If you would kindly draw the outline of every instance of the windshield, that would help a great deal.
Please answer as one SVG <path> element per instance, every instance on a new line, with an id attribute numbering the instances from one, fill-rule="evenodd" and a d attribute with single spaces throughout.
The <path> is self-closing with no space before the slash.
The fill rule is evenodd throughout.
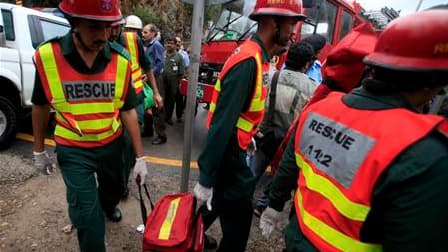
<path id="1" fill-rule="evenodd" d="M 207 37 L 207 41 L 232 41 L 243 40 L 250 36 L 252 33 L 256 32 L 257 27 L 256 22 L 252 21 L 248 17 L 244 16 L 239 13 L 235 12 L 226 9 L 221 12 L 220 17 L 212 27 Z"/>

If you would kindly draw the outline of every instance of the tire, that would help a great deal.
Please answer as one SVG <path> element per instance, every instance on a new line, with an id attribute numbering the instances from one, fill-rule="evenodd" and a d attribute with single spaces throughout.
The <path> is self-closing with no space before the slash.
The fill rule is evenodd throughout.
<path id="1" fill-rule="evenodd" d="M 7 149 L 10 145 L 15 136 L 17 128 L 17 115 L 15 111 L 14 106 L 5 98 L 0 96 L 0 150 Z"/>

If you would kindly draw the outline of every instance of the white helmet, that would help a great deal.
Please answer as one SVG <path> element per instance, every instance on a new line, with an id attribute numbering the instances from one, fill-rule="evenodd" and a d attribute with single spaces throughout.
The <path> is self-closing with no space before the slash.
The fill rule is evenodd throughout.
<path id="1" fill-rule="evenodd" d="M 140 31 L 143 28 L 141 19 L 137 16 L 134 15 L 130 15 L 126 17 L 126 22 L 124 27 L 127 28 L 139 29 Z"/>

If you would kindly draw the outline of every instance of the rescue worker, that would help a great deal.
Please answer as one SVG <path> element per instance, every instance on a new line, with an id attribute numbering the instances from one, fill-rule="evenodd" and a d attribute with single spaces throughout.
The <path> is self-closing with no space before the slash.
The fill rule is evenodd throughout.
<path id="1" fill-rule="evenodd" d="M 144 49 L 142 40 L 141 39 L 143 26 L 141 20 L 138 16 L 134 15 L 130 15 L 126 17 L 124 27 L 126 32 L 132 32 L 137 33 L 139 42 L 138 41 L 139 50 L 138 54 L 140 59 L 142 60 L 148 61 L 148 65 L 151 67 L 150 59 L 142 56 L 145 55 L 144 50 L 142 52 L 140 49 L 140 41 L 143 50 Z M 147 82 L 151 87 L 153 91 L 153 99 L 157 108 L 163 108 L 163 99 L 160 93 L 155 79 L 155 75 L 152 71 L 152 69 L 148 69 L 141 61 L 140 65 L 144 71 L 145 77 Z"/>
<path id="2" fill-rule="evenodd" d="M 301 115 L 293 138 L 289 144 L 274 180 L 270 196 L 270 205 L 264 212 L 260 220 L 260 227 L 264 235 L 270 235 L 279 219 L 279 215 L 292 190 L 296 189 L 294 200 L 294 209 L 288 226 L 285 231 L 287 251 L 447 251 L 448 202 L 445 197 L 448 190 L 448 121 L 442 117 L 422 113 L 422 109 L 448 82 L 448 10 L 431 10 L 400 17 L 389 24 L 379 37 L 373 52 L 364 58 L 364 63 L 372 68 L 370 76 L 362 81 L 362 87 L 347 94 L 332 92 L 324 99 L 307 107 Z"/>
<path id="3" fill-rule="evenodd" d="M 132 16 L 129 16 L 125 19 L 121 19 L 112 23 L 111 35 L 109 39 L 110 41 L 119 43 L 126 50 L 129 55 L 131 60 L 133 85 L 137 96 L 137 103 L 136 110 L 141 131 L 142 133 L 145 113 L 151 114 L 151 110 L 145 111 L 144 104 L 145 96 L 143 90 L 146 84 L 146 79 L 156 89 L 153 93 L 159 94 L 154 76 L 152 72 L 150 62 L 145 56 L 142 42 L 140 38 L 134 30 L 139 27 L 133 22 Z M 134 164 L 135 156 L 131 142 L 128 142 L 127 148 L 123 150 L 129 150 L 129 165 L 126 165 L 124 181 L 125 189 L 122 198 L 127 198 L 129 194 L 129 190 L 127 185 L 130 173 L 130 171 Z M 123 32 L 123 25 L 126 30 L 127 31 Z M 135 16 L 138 20 L 140 19 Z"/>
<path id="4" fill-rule="evenodd" d="M 253 137 L 257 132 L 257 128 L 263 119 L 266 95 L 272 56 L 282 53 L 289 47 L 294 27 L 298 21 L 306 19 L 302 12 L 301 1 L 289 1 L 280 3 L 267 0 L 258 0 L 249 18 L 258 22 L 258 31 L 237 48 L 225 63 L 216 83 L 207 120 L 207 126 L 209 130 L 206 143 L 198 161 L 200 171 L 199 181 L 195 186 L 193 191 L 201 206 L 205 204 L 209 212 L 203 207 L 204 226 L 206 230 L 219 216 L 223 236 L 217 251 L 245 251 L 251 225 L 252 213 L 252 200 L 255 184 L 255 178 L 246 163 L 246 151 Z M 211 241 L 207 235 L 206 248 L 212 248 Z"/>
<path id="5" fill-rule="evenodd" d="M 51 164 L 44 148 L 44 136 L 48 123 L 50 108 L 55 111 L 56 125 L 54 135 L 57 157 L 61 172 L 67 191 L 67 201 L 70 220 L 77 229 L 78 240 L 81 251 L 105 251 L 104 237 L 105 233 L 105 216 L 110 220 L 116 222 L 121 220 L 121 211 L 116 207 L 124 191 L 123 178 L 124 161 L 129 157 L 123 153 L 122 147 L 126 141 L 123 132 L 124 126 L 131 138 L 137 159 L 134 168 L 134 178 L 140 177 L 142 183 L 147 173 L 147 166 L 144 157 L 135 108 L 136 104 L 136 94 L 132 87 L 131 72 L 131 64 L 127 54 L 115 43 L 107 42 L 111 32 L 111 23 L 122 18 L 118 0 L 104 1 L 64 0 L 59 3 L 59 8 L 70 22 L 72 29 L 65 36 L 52 39 L 39 46 L 35 54 L 35 59 L 37 72 L 32 99 L 32 114 L 34 138 L 34 162 L 37 169 L 45 169 L 40 164 Z"/>

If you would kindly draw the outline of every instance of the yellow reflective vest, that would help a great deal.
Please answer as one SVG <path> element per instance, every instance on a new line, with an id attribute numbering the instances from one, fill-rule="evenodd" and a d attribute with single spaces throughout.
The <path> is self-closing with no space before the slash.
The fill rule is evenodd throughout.
<path id="1" fill-rule="evenodd" d="M 237 132 L 238 144 L 241 149 L 246 150 L 251 141 L 252 137 L 256 134 L 258 125 L 262 122 L 264 114 L 266 97 L 268 89 L 266 85 L 263 85 L 263 75 L 269 72 L 270 66 L 270 62 L 263 63 L 262 56 L 262 50 L 259 44 L 249 39 L 248 39 L 238 48 L 235 51 L 232 55 L 226 62 L 219 76 L 214 89 L 207 119 L 207 128 L 210 127 L 213 116 L 221 89 L 221 82 L 230 69 L 232 69 L 236 64 L 249 58 L 254 58 L 256 63 L 256 82 L 249 107 L 246 111 L 242 111 L 237 121 L 236 127 L 238 128 Z"/>
<path id="2" fill-rule="evenodd" d="M 55 141 L 59 144 L 67 146 L 90 148 L 102 146 L 113 141 L 122 134 L 122 125 L 119 115 L 119 110 L 123 105 L 131 75 L 130 63 L 126 58 L 117 53 L 112 53 L 112 59 L 103 72 L 95 74 L 82 74 L 73 69 L 61 53 L 61 48 L 58 41 L 53 41 L 44 44 L 38 48 L 35 54 L 36 67 L 47 99 L 56 112 L 55 117 L 57 123 L 54 134 Z"/>

